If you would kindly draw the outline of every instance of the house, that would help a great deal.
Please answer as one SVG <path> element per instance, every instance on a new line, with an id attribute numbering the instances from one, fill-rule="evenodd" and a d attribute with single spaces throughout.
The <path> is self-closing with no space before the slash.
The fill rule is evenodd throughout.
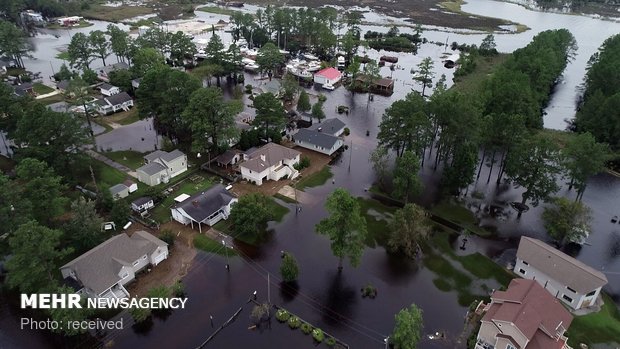
<path id="1" fill-rule="evenodd" d="M 594 305 L 599 297 L 602 288 L 608 281 L 604 274 L 537 239 L 523 236 L 520 241 L 514 272 L 522 278 L 536 281 L 553 296 L 559 299 L 572 309 L 576 310 Z"/>
<path id="2" fill-rule="evenodd" d="M 62 92 L 66 92 L 69 87 L 70 83 L 70 80 L 62 80 L 56 83 L 56 88 Z"/>
<path id="3" fill-rule="evenodd" d="M 98 75 L 98 79 L 103 80 L 101 81 L 109 82 L 109 76 L 111 72 L 121 70 L 126 70 L 130 69 L 128 64 L 123 62 L 118 62 L 120 63 L 116 63 L 102 67 L 98 68 L 95 70 Z"/>
<path id="4" fill-rule="evenodd" d="M 60 268 L 63 278 L 76 289 L 77 293 L 94 298 L 128 298 L 129 294 L 124 285 L 135 279 L 135 275 L 149 265 L 156 266 L 168 257 L 168 244 L 144 231 L 137 231 L 130 236 L 124 233 L 114 236 L 68 263 Z"/>
<path id="5" fill-rule="evenodd" d="M 229 149 L 215 159 L 218 166 L 222 167 L 226 167 L 236 165 L 241 159 L 241 155 L 238 151 L 231 149 Z"/>
<path id="6" fill-rule="evenodd" d="M 292 179 L 298 176 L 298 171 L 293 168 L 293 165 L 299 162 L 301 154 L 297 151 L 271 142 L 262 147 L 248 152 L 244 153 L 244 161 L 240 165 L 242 178 L 258 185 L 262 185 L 263 181 L 270 180 L 276 181 L 284 178 L 288 178 Z"/>
<path id="7" fill-rule="evenodd" d="M 35 96 L 35 94 L 32 83 L 20 83 L 22 84 L 12 86 L 14 90 L 14 94 L 18 96 L 24 96 L 28 95 Z"/>
<path id="8" fill-rule="evenodd" d="M 109 96 L 102 98 L 97 101 L 97 108 L 100 114 L 107 115 L 111 113 L 115 113 L 123 110 L 126 111 L 135 105 L 134 104 L 133 99 L 125 92 L 120 92 L 120 93 Z"/>
<path id="9" fill-rule="evenodd" d="M 113 199 L 116 200 L 127 197 L 129 194 L 129 188 L 123 184 L 117 184 L 109 188 L 111 194 Z"/>
<path id="10" fill-rule="evenodd" d="M 569 327 L 573 318 L 563 305 L 546 291 L 535 281 L 520 279 L 512 279 L 506 291 L 495 291 L 491 296 L 491 300 L 489 304 L 480 303 L 478 310 L 482 307 L 485 313 L 481 321 L 481 326 L 477 336 L 476 349 L 571 349 L 567 344 L 567 338 L 563 335 Z"/>
<path id="11" fill-rule="evenodd" d="M 307 128 L 311 130 L 317 131 L 337 137 L 344 133 L 345 123 L 340 120 L 336 118 L 332 118 L 322 121 L 324 122 L 314 124 Z"/>
<path id="12" fill-rule="evenodd" d="M 128 179 L 123 182 L 124 185 L 128 188 L 128 192 L 131 193 L 132 193 L 138 190 L 138 184 L 133 181 Z"/>
<path id="13" fill-rule="evenodd" d="M 226 220 L 231 212 L 232 205 L 239 200 L 219 183 L 203 192 L 197 193 L 191 196 L 184 194 L 174 199 L 176 203 L 171 209 L 173 219 L 185 225 L 190 224 L 194 229 L 194 224 L 197 224 L 200 232 L 202 233 L 201 226 L 203 224 L 211 226 L 223 219 Z"/>
<path id="14" fill-rule="evenodd" d="M 131 80 L 131 84 L 134 89 L 138 89 L 140 85 L 141 79 L 142 78 L 139 78 Z"/>
<path id="15" fill-rule="evenodd" d="M 320 131 L 305 129 L 300 129 L 293 137 L 294 143 L 298 146 L 331 156 L 344 145 L 343 139 Z"/>
<path id="16" fill-rule="evenodd" d="M 99 88 L 101 93 L 105 96 L 110 96 L 118 94 L 121 92 L 119 87 L 117 87 L 107 83 L 104 83 L 99 86 Z"/>
<path id="17" fill-rule="evenodd" d="M 336 69 L 331 67 L 323 69 L 314 74 L 314 83 L 323 85 L 324 84 L 330 85 L 334 85 L 340 81 L 342 76 L 342 73 Z"/>
<path id="18" fill-rule="evenodd" d="M 151 208 L 154 207 L 154 202 L 152 198 L 150 197 L 140 197 L 131 203 L 131 207 L 135 212 L 142 213 L 147 211 Z"/>
<path id="19" fill-rule="evenodd" d="M 146 164 L 137 169 L 138 180 L 150 186 L 157 185 L 161 183 L 167 183 L 172 178 L 186 171 L 187 171 L 187 156 L 179 150 L 175 150 L 171 152 L 167 152 L 160 150 L 147 154 L 144 158 Z"/>
<path id="20" fill-rule="evenodd" d="M 370 86 L 370 90 L 376 93 L 387 95 L 391 95 L 393 93 L 394 85 L 394 80 L 387 78 L 380 78 L 372 82 Z M 355 80 L 357 84 L 364 85 L 366 84 L 368 78 L 360 73 Z"/>

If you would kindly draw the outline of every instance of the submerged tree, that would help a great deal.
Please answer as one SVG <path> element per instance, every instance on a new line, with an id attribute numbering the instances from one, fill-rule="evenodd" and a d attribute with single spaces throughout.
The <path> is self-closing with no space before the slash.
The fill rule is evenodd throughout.
<path id="1" fill-rule="evenodd" d="M 307 112 L 311 110 L 311 105 L 309 99 L 308 93 L 304 90 L 302 88 L 302 90 L 299 97 L 296 109 L 301 112 Z"/>
<path id="2" fill-rule="evenodd" d="M 105 59 L 109 56 L 110 52 L 110 45 L 105 36 L 104 32 L 100 30 L 96 30 L 89 33 L 89 41 L 91 50 L 93 55 L 101 59 L 105 67 L 106 64 Z"/>
<path id="3" fill-rule="evenodd" d="M 299 269 L 297 261 L 294 256 L 290 253 L 286 252 L 283 257 L 282 262 L 280 267 L 280 271 L 283 281 L 288 283 L 296 281 L 298 277 L 299 273 Z"/>
<path id="4" fill-rule="evenodd" d="M 428 87 L 432 87 L 432 81 L 434 77 L 433 66 L 434 66 L 433 61 L 431 57 L 426 57 L 419 63 L 417 67 L 417 71 L 412 70 L 411 73 L 415 74 L 413 78 L 422 84 L 422 90 L 421 95 L 425 97 L 425 89 Z"/>
<path id="5" fill-rule="evenodd" d="M 610 152 L 607 144 L 597 143 L 593 136 L 588 132 L 584 133 L 578 134 L 570 138 L 566 146 L 562 151 L 563 157 L 563 164 L 570 179 L 569 190 L 574 186 L 577 190 L 577 200 L 581 200 L 587 185 L 587 180 L 592 176 L 604 170 L 605 163 L 609 157 Z"/>
<path id="6" fill-rule="evenodd" d="M 420 242 L 427 239 L 431 232 L 431 226 L 428 220 L 426 211 L 421 207 L 412 203 L 408 203 L 403 208 L 396 211 L 393 218 L 388 225 L 390 232 L 388 240 L 388 247 L 391 251 L 403 253 L 412 259 L 421 251 Z"/>
<path id="7" fill-rule="evenodd" d="M 236 237 L 240 236 L 249 239 L 253 239 L 267 228 L 268 221 L 273 219 L 273 214 L 269 209 L 269 198 L 260 193 L 251 193 L 240 197 L 238 202 L 233 205 L 229 218 L 233 225 L 233 231 Z"/>
<path id="8" fill-rule="evenodd" d="M 420 169 L 420 159 L 411 151 L 405 151 L 401 157 L 396 160 L 396 165 L 394 171 L 394 176 L 393 180 L 394 188 L 394 194 L 397 198 L 402 199 L 406 203 L 409 201 L 410 197 L 419 193 L 421 189 L 421 185 L 418 173 Z"/>
<path id="9" fill-rule="evenodd" d="M 388 151 L 387 147 L 380 145 L 371 153 L 369 160 L 372 164 L 373 169 L 378 178 L 379 185 L 383 188 L 385 186 L 385 182 L 391 172 L 389 164 L 390 164 L 390 155 Z"/>
<path id="10" fill-rule="evenodd" d="M 395 326 L 392 334 L 390 337 L 390 342 L 393 343 L 395 349 L 415 349 L 417 348 L 421 338 L 421 333 L 423 326 L 423 315 L 422 310 L 418 308 L 416 304 L 412 304 L 409 308 L 402 309 L 395 317 Z"/>
<path id="11" fill-rule="evenodd" d="M 269 130 L 273 129 L 279 132 L 285 124 L 286 118 L 286 112 L 280 101 L 271 93 L 267 92 L 261 94 L 254 99 L 253 104 L 256 109 L 256 116 L 253 122 L 253 124 L 261 128 L 266 138 Z"/>
<path id="12" fill-rule="evenodd" d="M 564 245 L 568 242 L 579 242 L 587 237 L 591 229 L 590 225 L 591 219 L 591 209 L 579 201 L 573 201 L 562 197 L 552 198 L 552 206 L 544 209 L 542 216 L 545 228 L 550 236 Z"/>

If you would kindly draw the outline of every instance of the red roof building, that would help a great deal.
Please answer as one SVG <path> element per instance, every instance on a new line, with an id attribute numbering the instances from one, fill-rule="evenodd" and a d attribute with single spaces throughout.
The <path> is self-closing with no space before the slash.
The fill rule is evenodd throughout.
<path id="1" fill-rule="evenodd" d="M 314 82 L 318 84 L 326 84 L 333 85 L 340 81 L 342 76 L 341 72 L 334 68 L 328 67 L 317 72 L 314 76 Z"/>

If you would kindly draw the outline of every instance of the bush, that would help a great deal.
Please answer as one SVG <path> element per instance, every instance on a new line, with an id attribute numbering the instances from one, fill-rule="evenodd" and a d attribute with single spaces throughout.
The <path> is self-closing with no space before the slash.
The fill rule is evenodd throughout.
<path id="1" fill-rule="evenodd" d="M 251 94 L 253 89 L 253 86 L 251 84 L 247 84 L 245 87 L 245 93 L 247 94 Z"/>
<path id="2" fill-rule="evenodd" d="M 336 341 L 334 337 L 328 337 L 325 342 L 327 346 L 332 347 L 334 347 L 336 345 Z"/>
<path id="3" fill-rule="evenodd" d="M 300 162 L 296 163 L 293 167 L 297 170 L 300 171 L 310 166 L 310 159 L 307 157 L 305 156 L 301 158 Z"/>
<path id="4" fill-rule="evenodd" d="M 160 238 L 161 240 L 165 242 L 171 247 L 174 245 L 174 235 L 172 231 L 168 229 L 164 229 Z"/>
<path id="5" fill-rule="evenodd" d="M 243 92 L 240 86 L 235 86 L 233 89 L 232 94 L 233 98 L 238 100 L 241 99 L 242 99 L 243 93 Z"/>
<path id="6" fill-rule="evenodd" d="M 279 322 L 283 323 L 288 321 L 289 320 L 291 316 L 290 313 L 283 309 L 279 309 L 276 313 L 276 318 Z"/>
<path id="7" fill-rule="evenodd" d="M 311 333 L 313 329 L 311 325 L 305 322 L 301 325 L 301 331 L 305 334 L 309 334 Z"/>
<path id="8" fill-rule="evenodd" d="M 372 284 L 368 284 L 361 290 L 362 292 L 362 297 L 367 297 L 372 298 L 374 299 L 377 295 L 377 289 Z"/>
<path id="9" fill-rule="evenodd" d="M 322 330 L 318 328 L 316 328 L 312 331 L 312 335 L 315 341 L 319 342 L 319 343 L 323 341 L 324 339 L 324 334 Z"/>
<path id="10" fill-rule="evenodd" d="M 296 329 L 300 327 L 301 325 L 301 321 L 298 317 L 293 315 L 293 316 L 290 317 L 288 321 L 288 324 L 291 329 Z"/>
<path id="11" fill-rule="evenodd" d="M 327 97 L 323 94 L 319 94 L 318 99 L 318 101 L 322 103 L 326 101 L 327 99 Z"/>
<path id="12" fill-rule="evenodd" d="M 172 294 L 176 297 L 183 297 L 185 294 L 185 288 L 183 283 L 179 280 L 171 287 Z"/>
<path id="13" fill-rule="evenodd" d="M 345 127 L 344 130 L 344 134 L 345 136 L 349 136 L 350 134 L 350 129 L 347 127 Z"/>

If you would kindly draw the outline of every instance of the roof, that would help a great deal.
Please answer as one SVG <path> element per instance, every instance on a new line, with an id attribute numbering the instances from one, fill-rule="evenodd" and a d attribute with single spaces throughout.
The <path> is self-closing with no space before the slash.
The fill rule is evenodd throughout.
<path id="1" fill-rule="evenodd" d="M 129 65 L 128 64 L 123 62 L 118 62 L 120 63 L 116 63 L 98 68 L 97 71 L 103 71 L 107 74 L 108 74 L 113 71 L 120 70 L 125 70 L 129 69 Z"/>
<path id="2" fill-rule="evenodd" d="M 573 289 L 582 294 L 586 294 L 594 290 L 607 284 L 608 280 L 604 274 L 537 239 L 523 236 L 520 241 L 519 247 L 517 253 L 517 258 L 521 259 L 558 282 Z"/>
<path id="3" fill-rule="evenodd" d="M 222 154 L 217 157 L 216 160 L 219 163 L 226 165 L 230 164 L 235 156 L 239 155 L 236 151 L 232 150 L 229 149 Z"/>
<path id="4" fill-rule="evenodd" d="M 118 274 L 123 266 L 132 266 L 132 263 L 144 255 L 153 253 L 159 246 L 167 246 L 167 244 L 154 236 L 144 231 L 137 231 L 130 237 L 124 233 L 114 236 L 68 263 L 64 265 L 61 269 L 67 268 L 75 272 L 77 279 L 86 287 L 98 294 L 102 293 L 122 279 Z"/>
<path id="5" fill-rule="evenodd" d="M 104 98 L 112 105 L 118 105 L 129 101 L 133 99 L 126 92 L 120 92 L 120 93 Z"/>
<path id="6" fill-rule="evenodd" d="M 324 122 L 314 124 L 307 129 L 312 130 L 316 130 L 323 133 L 334 135 L 345 127 L 345 123 L 340 120 L 336 118 L 332 118 L 322 121 Z"/>
<path id="7" fill-rule="evenodd" d="M 513 323 L 531 342 L 526 349 L 547 349 L 554 348 L 556 341 L 547 334 L 555 334 L 560 324 L 565 330 L 569 327 L 573 318 L 561 303 L 534 280 L 518 279 L 512 279 L 506 291 L 496 291 L 491 295 L 492 305 L 483 318 L 482 321 L 502 321 Z M 534 343 L 543 343 L 543 346 L 538 346 Z"/>
<path id="8" fill-rule="evenodd" d="M 211 215 L 219 210 L 224 206 L 229 204 L 235 197 L 231 193 L 226 190 L 224 186 L 220 184 L 217 184 L 206 191 L 197 193 L 184 200 L 184 201 L 173 206 L 173 209 L 181 209 L 193 220 L 197 222 L 201 222 Z"/>
<path id="9" fill-rule="evenodd" d="M 131 204 L 137 206 L 141 206 L 153 200 L 151 197 L 145 196 L 146 197 L 141 197 L 133 201 Z"/>
<path id="10" fill-rule="evenodd" d="M 137 171 L 141 171 L 145 173 L 150 176 L 157 174 L 162 171 L 166 169 L 162 164 L 156 162 L 152 162 L 150 163 L 142 166 L 137 169 Z"/>
<path id="11" fill-rule="evenodd" d="M 296 141 L 300 141 L 308 143 L 322 147 L 326 149 L 330 149 L 338 142 L 339 138 L 335 136 L 321 132 L 307 129 L 301 129 L 293 136 Z"/>
<path id="12" fill-rule="evenodd" d="M 375 81 L 375 85 L 383 87 L 388 87 L 394 84 L 394 80 L 386 78 L 381 78 Z"/>
<path id="13" fill-rule="evenodd" d="M 240 164 L 240 166 L 256 172 L 261 172 L 268 168 L 277 164 L 284 159 L 290 160 L 295 158 L 301 154 L 301 153 L 295 150 L 271 142 L 250 153 L 249 150 L 245 153 L 250 159 Z M 261 159 L 261 155 L 264 156 L 265 160 Z"/>
<path id="14" fill-rule="evenodd" d="M 157 150 L 143 157 L 149 162 L 153 161 L 157 159 L 161 159 L 167 162 L 170 162 L 180 157 L 184 157 L 186 155 L 181 151 L 177 149 L 176 149 L 171 152 L 167 152 L 162 150 Z"/>
<path id="15" fill-rule="evenodd" d="M 340 71 L 332 67 L 328 67 L 317 72 L 315 75 L 319 75 L 325 77 L 330 80 L 339 78 L 341 75 Z"/>
<path id="16" fill-rule="evenodd" d="M 69 87 L 70 81 L 68 80 L 62 80 L 58 82 L 57 83 L 56 85 L 58 89 L 65 90 Z"/>
<path id="17" fill-rule="evenodd" d="M 129 179 L 128 179 L 124 181 L 123 180 L 123 184 L 128 187 L 131 187 L 129 186 L 133 185 L 137 183 Z"/>
<path id="18" fill-rule="evenodd" d="M 101 89 L 109 90 L 113 88 L 117 88 L 116 86 L 106 83 L 104 83 L 99 86 L 100 90 Z"/>
<path id="19" fill-rule="evenodd" d="M 123 184 L 117 184 L 113 186 L 109 188 L 109 189 L 113 196 L 114 195 L 126 190 L 128 190 L 127 186 L 126 186 Z"/>

